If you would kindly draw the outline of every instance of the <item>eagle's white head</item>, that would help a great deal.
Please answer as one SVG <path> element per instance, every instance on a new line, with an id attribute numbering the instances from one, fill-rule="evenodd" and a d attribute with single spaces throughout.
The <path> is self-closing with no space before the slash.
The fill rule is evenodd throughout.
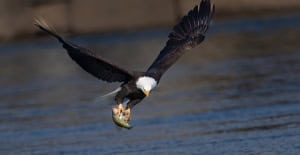
<path id="1" fill-rule="evenodd" d="M 141 77 L 140 76 L 136 82 L 136 84 L 137 88 L 138 88 L 143 91 L 144 94 L 148 97 L 150 94 L 151 90 L 157 86 L 157 82 L 154 78 L 145 76 Z"/>

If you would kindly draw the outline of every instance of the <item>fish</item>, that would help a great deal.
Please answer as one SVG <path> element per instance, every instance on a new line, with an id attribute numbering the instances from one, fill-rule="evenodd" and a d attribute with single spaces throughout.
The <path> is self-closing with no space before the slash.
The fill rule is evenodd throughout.
<path id="1" fill-rule="evenodd" d="M 120 104 L 116 107 L 113 107 L 112 110 L 112 117 L 113 121 L 117 126 L 128 129 L 131 129 L 132 127 L 129 123 L 130 118 L 129 120 L 128 116 L 129 118 L 128 114 L 127 116 L 128 110 L 124 110 L 124 108 L 122 104 Z"/>
<path id="2" fill-rule="evenodd" d="M 119 115 L 112 113 L 112 117 L 113 121 L 117 126 L 128 129 L 132 129 L 134 127 L 132 126 L 128 123 L 128 122 L 123 119 L 119 117 Z"/>

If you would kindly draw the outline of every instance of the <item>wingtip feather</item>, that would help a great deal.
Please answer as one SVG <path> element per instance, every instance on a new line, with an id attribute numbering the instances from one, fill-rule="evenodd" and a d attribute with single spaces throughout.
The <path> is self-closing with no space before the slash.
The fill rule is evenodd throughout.
<path id="1" fill-rule="evenodd" d="M 33 24 L 41 29 L 45 29 L 49 31 L 55 32 L 55 29 L 48 24 L 44 18 L 39 17 L 35 17 L 34 19 L 34 23 Z"/>
<path id="2" fill-rule="evenodd" d="M 209 1 L 211 0 L 202 0 L 199 6 L 195 6 L 193 9 L 188 12 L 186 16 L 184 16 L 180 22 L 173 28 L 173 32 L 171 32 L 169 36 L 169 41 L 166 43 L 173 46 L 178 44 L 179 43 L 186 44 L 185 48 L 191 48 L 203 41 L 205 33 L 206 33 L 210 24 L 215 11 L 215 6 Z"/>
<path id="3" fill-rule="evenodd" d="M 62 37 L 57 34 L 54 28 L 47 23 L 45 19 L 40 17 L 36 17 L 34 20 L 34 23 L 33 24 L 41 30 L 44 31 L 58 39 L 61 43 L 66 44 L 66 43 Z"/>

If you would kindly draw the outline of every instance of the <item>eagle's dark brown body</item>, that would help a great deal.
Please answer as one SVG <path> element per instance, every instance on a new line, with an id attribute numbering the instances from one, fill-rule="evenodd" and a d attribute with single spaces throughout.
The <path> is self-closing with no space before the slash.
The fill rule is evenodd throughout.
<path id="1" fill-rule="evenodd" d="M 129 101 L 127 105 L 127 108 L 132 108 L 146 97 L 146 96 L 141 90 L 136 87 L 136 80 L 131 80 L 133 81 L 129 81 L 129 82 L 122 85 L 121 86 L 121 90 L 116 94 L 115 99 L 117 102 L 118 103 L 123 103 L 124 99 L 128 99 Z"/>

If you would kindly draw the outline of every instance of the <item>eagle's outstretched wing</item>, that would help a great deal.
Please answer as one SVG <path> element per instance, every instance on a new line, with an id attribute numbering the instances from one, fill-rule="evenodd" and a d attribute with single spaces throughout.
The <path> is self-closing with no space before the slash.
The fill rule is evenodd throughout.
<path id="1" fill-rule="evenodd" d="M 93 52 L 85 48 L 76 45 L 66 41 L 60 36 L 50 29 L 46 22 L 40 19 L 41 20 L 36 20 L 36 21 L 35 25 L 42 30 L 48 33 L 58 39 L 63 45 L 63 46 L 67 51 L 70 57 L 86 71 L 98 78 L 105 81 L 110 82 L 126 82 L 130 80 L 134 77 L 132 74 L 125 70 L 112 63 L 105 60 L 99 56 L 98 56 Z"/>
<path id="2" fill-rule="evenodd" d="M 166 44 L 166 45 L 155 60 L 151 66 L 147 69 L 146 75 L 155 78 L 158 82 L 161 77 L 168 68 L 173 64 L 184 54 L 186 50 L 194 47 L 199 44 L 204 40 L 206 31 L 207 31 L 212 18 L 214 14 L 214 5 L 208 0 L 202 0 L 200 6 L 196 6 L 193 10 L 189 11 L 188 15 L 183 17 L 179 24 L 174 27 L 173 30 L 169 35 L 169 39 Z"/>

